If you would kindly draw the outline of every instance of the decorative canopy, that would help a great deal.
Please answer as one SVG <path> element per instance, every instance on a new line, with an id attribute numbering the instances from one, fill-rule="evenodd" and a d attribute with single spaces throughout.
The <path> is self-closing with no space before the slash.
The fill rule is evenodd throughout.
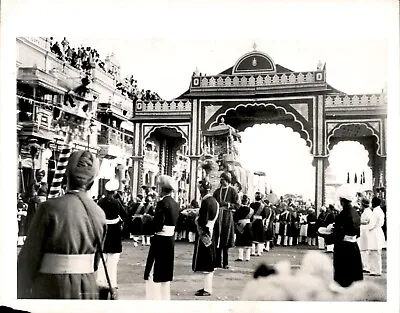
<path id="1" fill-rule="evenodd" d="M 239 139 L 241 138 L 241 137 L 237 130 L 231 126 L 224 123 L 224 119 L 222 117 L 220 124 L 211 127 L 207 130 L 203 132 L 204 137 L 205 136 L 218 136 L 231 135 Z"/>

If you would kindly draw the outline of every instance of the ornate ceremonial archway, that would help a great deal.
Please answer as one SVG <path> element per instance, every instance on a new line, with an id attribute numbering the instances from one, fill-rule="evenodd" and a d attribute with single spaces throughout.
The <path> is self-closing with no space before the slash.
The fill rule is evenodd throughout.
<path id="1" fill-rule="evenodd" d="M 266 123 L 281 124 L 292 129 L 304 139 L 311 152 L 315 169 L 315 204 L 318 210 L 324 203 L 325 189 L 325 170 L 328 164 L 329 151 L 337 141 L 350 139 L 362 142 L 373 157 L 371 164 L 374 168 L 373 174 L 384 178 L 375 180 L 381 184 L 386 183 L 385 174 L 386 146 L 386 127 L 387 107 L 385 94 L 348 95 L 330 86 L 326 80 L 326 67 L 320 63 L 314 71 L 296 72 L 275 63 L 271 57 L 262 52 L 254 50 L 240 57 L 233 66 L 216 75 L 204 75 L 200 73 L 193 73 L 189 89 L 174 101 L 161 103 L 147 102 L 137 102 L 136 107 L 136 115 L 133 121 L 142 125 L 151 122 L 153 126 L 168 125 L 175 119 L 184 124 L 189 162 L 189 199 L 196 199 L 198 195 L 196 185 L 200 160 L 205 155 L 204 142 L 204 134 L 210 135 L 222 122 L 238 132 L 254 125 Z M 138 128 L 141 144 L 146 135 L 142 134 L 144 130 Z M 134 153 L 133 159 L 139 155 Z M 156 121 L 155 117 L 162 117 Z"/>

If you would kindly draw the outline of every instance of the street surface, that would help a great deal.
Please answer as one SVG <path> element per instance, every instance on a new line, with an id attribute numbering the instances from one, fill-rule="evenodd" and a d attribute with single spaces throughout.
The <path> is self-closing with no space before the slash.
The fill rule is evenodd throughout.
<path id="1" fill-rule="evenodd" d="M 175 261 L 174 280 L 171 284 L 171 300 L 210 300 L 229 301 L 240 300 L 240 296 L 245 285 L 252 277 L 253 272 L 258 265 L 263 262 L 272 265 L 284 259 L 290 260 L 293 269 L 299 268 L 304 254 L 311 249 L 318 249 L 315 247 L 310 247 L 302 245 L 294 247 L 276 247 L 269 252 L 264 252 L 261 257 L 254 257 L 248 262 L 237 262 L 233 261 L 237 258 L 237 248 L 230 249 L 229 260 L 231 268 L 227 270 L 223 269 L 219 269 L 214 273 L 213 288 L 213 294 L 209 297 L 196 297 L 194 294 L 197 290 L 203 288 L 203 275 L 192 272 L 191 266 L 194 244 L 192 243 L 177 241 L 175 247 Z M 140 246 L 134 247 L 133 241 L 123 241 L 123 251 L 119 262 L 118 269 L 119 300 L 140 300 L 145 298 L 145 284 L 143 278 L 145 264 L 149 247 L 144 247 Z M 374 280 L 386 288 L 386 251 L 383 251 L 383 273 L 382 277 L 372 277 L 365 275 L 363 279 Z"/>

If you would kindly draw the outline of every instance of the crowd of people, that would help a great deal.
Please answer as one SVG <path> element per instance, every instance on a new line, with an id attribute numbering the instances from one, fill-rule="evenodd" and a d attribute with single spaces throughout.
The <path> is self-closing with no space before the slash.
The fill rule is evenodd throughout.
<path id="1" fill-rule="evenodd" d="M 89 75 L 91 75 L 91 70 L 97 68 L 110 75 L 111 75 L 116 82 L 116 89 L 120 91 L 122 95 L 126 96 L 132 100 L 151 101 L 162 100 L 160 96 L 157 93 L 150 90 L 139 90 L 137 81 L 132 75 L 122 79 L 120 73 L 119 67 L 107 61 L 108 56 L 106 60 L 102 60 L 97 50 L 91 47 L 86 47 L 82 46 L 77 48 L 71 47 L 68 40 L 65 36 L 60 43 L 58 41 L 52 42 L 54 41 L 53 37 L 49 37 L 48 40 L 51 52 L 57 55 L 58 59 L 68 64 L 77 69 L 85 72 Z"/>
<path id="2" fill-rule="evenodd" d="M 127 202 L 118 190 L 119 184 L 115 179 L 106 183 L 106 194 L 96 201 L 87 195 L 99 170 L 98 160 L 88 151 L 76 151 L 71 154 L 66 170 L 67 188 L 65 195 L 46 201 L 47 184 L 41 182 L 42 173 L 38 172 L 35 182 L 27 190 L 27 205 L 21 197 L 18 206 L 18 216 L 27 218 L 31 214 L 27 235 L 18 256 L 18 298 L 67 299 L 118 299 L 117 272 L 123 237 L 133 239 L 135 244 L 149 245 L 148 254 L 143 276 L 146 288 L 146 299 L 170 300 L 170 285 L 174 275 L 175 253 L 175 238 L 186 238 L 193 243 L 192 271 L 204 274 L 204 287 L 195 292 L 195 296 L 210 296 L 213 292 L 213 279 L 216 268 L 229 269 L 229 249 L 237 247 L 237 262 L 247 261 L 268 251 L 276 245 L 317 244 L 333 254 L 333 271 L 325 281 L 332 292 L 344 295 L 367 275 L 378 276 L 382 274 L 382 249 L 385 238 L 382 229 L 384 218 L 380 198 L 374 197 L 370 200 L 362 194 L 354 201 L 355 193 L 346 186 L 338 190 L 340 207 L 321 208 L 321 212 L 317 217 L 313 208 L 305 208 L 289 200 L 271 204 L 259 191 L 255 195 L 255 201 L 250 202 L 248 195 L 241 195 L 231 183 L 232 179 L 230 172 L 223 172 L 220 177 L 220 186 L 211 194 L 212 184 L 205 178 L 198 183 L 201 201 L 191 201 L 189 206 L 183 199 L 183 191 L 176 188 L 174 178 L 162 174 L 153 188 L 143 187 L 143 194 L 134 201 Z M 279 267 L 258 269 L 254 276 L 265 276 L 269 279 L 280 272 Z M 191 220 L 186 229 L 181 228 L 186 217 Z M 295 274 L 292 279 L 301 279 Z M 247 299 L 254 299 L 247 294 Z"/>

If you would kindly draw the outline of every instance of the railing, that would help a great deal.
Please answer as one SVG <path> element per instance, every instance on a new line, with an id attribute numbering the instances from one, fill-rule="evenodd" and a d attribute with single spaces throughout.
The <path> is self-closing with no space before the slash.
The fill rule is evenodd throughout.
<path id="1" fill-rule="evenodd" d="M 43 49 L 50 51 L 50 41 L 43 37 L 25 37 L 23 38 L 29 41 L 42 48 Z"/>
<path id="2" fill-rule="evenodd" d="M 178 112 L 182 111 L 183 112 L 190 112 L 192 107 L 190 101 L 154 101 L 144 102 L 138 101 L 136 104 L 136 112 L 166 112 L 171 111 Z"/>
<path id="3" fill-rule="evenodd" d="M 48 83 L 53 86 L 57 86 L 58 82 L 57 78 L 50 74 L 45 72 L 44 70 L 33 67 L 28 67 L 30 68 L 19 68 L 18 73 L 18 79 L 23 80 L 30 80 L 39 79 Z"/>
<path id="4" fill-rule="evenodd" d="M 113 88 L 114 89 L 116 88 L 114 79 L 111 74 L 107 73 L 101 69 L 97 67 L 95 67 L 92 71 L 92 76 L 95 82 L 96 79 L 99 80 L 104 83 L 108 86 Z"/>
<path id="5" fill-rule="evenodd" d="M 116 146 L 120 148 L 126 152 L 126 154 L 131 155 L 133 154 L 133 136 L 126 134 L 122 131 L 110 128 L 110 129 L 100 131 L 98 134 L 97 143 L 100 145 L 112 145 Z"/>
<path id="6" fill-rule="evenodd" d="M 284 85 L 304 84 L 302 85 L 321 83 L 325 83 L 325 76 L 323 72 L 317 71 L 319 72 L 306 72 L 270 74 L 256 75 L 242 75 L 244 76 L 232 75 L 204 76 L 192 77 L 191 89 L 213 88 L 252 87 L 260 87 Z"/>
<path id="7" fill-rule="evenodd" d="M 340 96 L 342 95 L 330 96 L 325 96 L 325 106 L 329 107 L 342 106 L 382 106 L 386 105 L 386 98 L 385 94 L 374 94 L 370 95 L 348 95 Z"/>

